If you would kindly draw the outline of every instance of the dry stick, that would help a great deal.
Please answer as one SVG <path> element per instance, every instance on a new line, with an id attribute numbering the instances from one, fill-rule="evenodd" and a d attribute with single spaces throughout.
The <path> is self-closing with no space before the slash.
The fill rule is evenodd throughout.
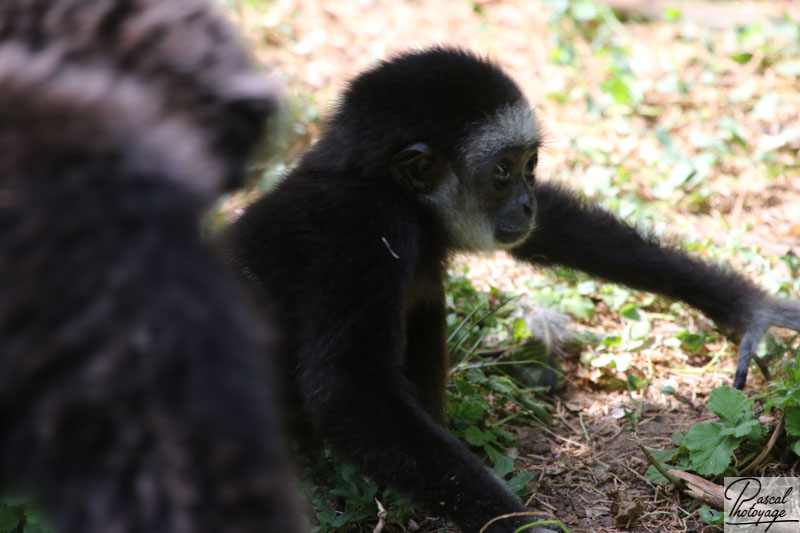
<path id="1" fill-rule="evenodd" d="M 691 497 L 708 504 L 720 510 L 724 509 L 724 491 L 723 487 L 694 474 L 672 469 L 669 473 L 684 480 L 688 484 L 688 488 L 684 492 Z"/>
<path id="2" fill-rule="evenodd" d="M 784 427 L 785 421 L 785 417 L 783 412 L 768 442 L 756 458 L 749 464 L 740 470 L 740 475 L 754 469 L 761 464 L 773 448 Z"/>
<path id="3" fill-rule="evenodd" d="M 675 486 L 691 497 L 704 502 L 718 509 L 723 509 L 724 505 L 723 491 L 722 487 L 693 474 L 673 469 L 666 471 L 661 464 L 643 444 L 636 434 L 633 434 L 632 438 L 645 455 L 649 462 L 666 478 Z"/>
<path id="4" fill-rule="evenodd" d="M 579 422 L 584 434 L 585 439 L 588 441 L 592 441 L 592 439 L 585 425 L 582 413 L 579 413 Z"/>
<path id="5" fill-rule="evenodd" d="M 382 533 L 385 526 L 385 521 L 388 513 L 377 498 L 374 498 L 378 508 L 378 515 L 379 521 L 375 528 L 374 527 L 373 533 Z"/>

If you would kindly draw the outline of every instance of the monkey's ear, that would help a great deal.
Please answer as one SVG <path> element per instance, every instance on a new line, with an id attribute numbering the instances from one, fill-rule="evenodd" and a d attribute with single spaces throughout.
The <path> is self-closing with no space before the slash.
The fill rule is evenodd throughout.
<path id="1" fill-rule="evenodd" d="M 405 148 L 394 155 L 391 162 L 391 172 L 393 179 L 410 192 L 426 194 L 434 189 L 440 176 L 441 165 L 437 163 L 437 158 L 430 146 L 424 143 L 416 143 Z"/>

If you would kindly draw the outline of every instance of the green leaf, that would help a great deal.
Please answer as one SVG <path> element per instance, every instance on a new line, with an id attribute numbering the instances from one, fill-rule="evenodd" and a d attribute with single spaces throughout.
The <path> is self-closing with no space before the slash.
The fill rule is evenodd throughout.
<path id="1" fill-rule="evenodd" d="M 664 20 L 670 22 L 674 22 L 680 20 L 682 16 L 682 12 L 679 8 L 674 6 L 671 6 L 664 9 L 663 16 Z"/>
<path id="2" fill-rule="evenodd" d="M 638 351 L 647 345 L 647 341 L 644 339 L 633 339 L 626 343 L 623 348 L 625 351 L 632 352 Z"/>
<path id="3" fill-rule="evenodd" d="M 514 461 L 510 456 L 504 455 L 495 462 L 494 468 L 495 474 L 496 472 L 499 477 L 503 478 L 514 470 Z"/>
<path id="4" fill-rule="evenodd" d="M 516 391 L 516 388 L 513 382 L 508 377 L 504 376 L 491 376 L 489 384 L 490 388 L 496 392 L 503 395 L 509 395 Z"/>
<path id="5" fill-rule="evenodd" d="M 464 435 L 465 440 L 472 446 L 483 446 L 487 441 L 483 433 L 480 429 L 475 426 L 470 426 L 465 430 Z"/>
<path id="6" fill-rule="evenodd" d="M 737 63 L 741 64 L 745 64 L 749 62 L 752 58 L 754 54 L 745 52 L 746 53 L 739 53 L 731 55 L 731 59 Z"/>
<path id="7" fill-rule="evenodd" d="M 534 477 L 533 473 L 529 471 L 522 471 L 514 477 L 507 483 L 509 487 L 512 491 L 516 493 L 520 493 L 530 481 L 532 481 Z"/>
<path id="8" fill-rule="evenodd" d="M 761 426 L 758 420 L 753 419 L 744 422 L 738 425 L 734 429 L 733 436 L 737 437 L 747 437 L 751 439 L 758 439 L 761 435 Z"/>
<path id="9" fill-rule="evenodd" d="M 631 325 L 629 334 L 631 339 L 644 339 L 649 334 L 652 329 L 650 322 L 645 318 L 644 320 L 638 321 Z"/>
<path id="10" fill-rule="evenodd" d="M 785 418 L 785 431 L 791 436 L 796 437 L 800 437 L 800 408 L 796 407 L 787 407 L 784 412 Z"/>
<path id="11" fill-rule="evenodd" d="M 671 448 L 673 449 L 656 450 L 658 449 L 650 450 L 651 455 L 658 461 L 663 462 L 667 462 L 672 461 L 679 452 L 678 448 Z"/>
<path id="12" fill-rule="evenodd" d="M 671 449 L 659 450 L 649 450 L 654 459 L 668 469 L 672 467 L 666 463 L 673 461 L 680 452 L 679 448 L 669 448 Z M 646 477 L 651 481 L 661 484 L 668 483 L 668 480 L 652 465 L 650 465 L 646 473 Z"/>
<path id="13" fill-rule="evenodd" d="M 631 295 L 631 291 L 627 289 L 613 285 L 607 285 L 602 288 L 602 291 L 600 297 L 610 309 L 615 310 L 621 308 Z"/>
<path id="14" fill-rule="evenodd" d="M 343 526 L 349 521 L 352 515 L 352 511 L 348 510 L 343 511 L 340 515 L 330 522 L 330 526 L 335 529 L 341 528 Z"/>
<path id="15" fill-rule="evenodd" d="M 498 439 L 503 440 L 507 442 L 513 443 L 517 443 L 517 439 L 513 434 L 499 426 L 492 428 L 494 434 Z"/>
<path id="16" fill-rule="evenodd" d="M 669 483 L 669 480 L 661 474 L 662 473 L 651 464 L 646 471 L 646 478 L 653 483 L 660 484 L 665 484 Z"/>
<path id="17" fill-rule="evenodd" d="M 35 507 L 30 503 L 25 505 L 25 517 L 26 523 L 38 525 L 45 531 L 50 532 L 55 530 L 49 520 L 41 513 L 39 509 Z"/>
<path id="18" fill-rule="evenodd" d="M 479 370 L 474 368 L 467 371 L 465 375 L 467 380 L 471 383 L 475 384 L 482 385 L 488 382 L 488 378 Z"/>
<path id="19" fill-rule="evenodd" d="M 515 343 L 523 339 L 527 338 L 531 336 L 531 334 L 524 319 L 518 318 L 513 321 L 513 338 Z"/>
<path id="20" fill-rule="evenodd" d="M 722 525 L 724 516 L 722 512 L 715 510 L 706 505 L 697 510 L 699 515 L 704 523 L 712 525 Z"/>
<path id="21" fill-rule="evenodd" d="M 574 317 L 581 319 L 588 319 L 593 316 L 595 308 L 594 303 L 590 299 L 576 295 L 562 299 L 559 306 L 560 310 L 569 314 Z"/>
<path id="22" fill-rule="evenodd" d="M 792 451 L 797 455 L 800 456 L 800 440 L 796 440 L 792 443 L 791 447 Z"/>
<path id="23" fill-rule="evenodd" d="M 489 444 L 485 444 L 483 449 L 487 456 L 490 462 L 494 463 L 500 459 L 504 455 L 505 451 L 500 449 L 495 445 Z"/>
<path id="24" fill-rule="evenodd" d="M 617 75 L 603 82 L 601 86 L 603 90 L 610 94 L 616 103 L 621 104 L 630 104 L 633 100 L 633 95 L 628 77 Z"/>
<path id="25" fill-rule="evenodd" d="M 465 396 L 471 396 L 476 394 L 476 390 L 470 383 L 465 380 L 461 379 L 455 380 L 455 385 L 459 393 Z"/>
<path id="26" fill-rule="evenodd" d="M 16 530 L 17 527 L 24 515 L 23 507 L 18 506 L 5 506 L 0 509 L 0 533 L 10 533 Z"/>
<path id="27" fill-rule="evenodd" d="M 705 332 L 696 333 L 692 333 L 687 330 L 678 333 L 675 337 L 681 341 L 681 345 L 695 353 L 699 352 L 704 347 L 706 340 Z"/>
<path id="28" fill-rule="evenodd" d="M 692 426 L 686 436 L 685 445 L 689 452 L 694 467 L 700 475 L 717 475 L 725 471 L 731 461 L 733 452 L 738 446 L 740 439 L 722 434 L 722 425 L 715 423 L 703 423 Z"/>
<path id="29" fill-rule="evenodd" d="M 630 320 L 638 321 L 643 319 L 643 314 L 634 303 L 628 303 L 620 309 L 620 314 L 624 317 Z"/>
<path id="30" fill-rule="evenodd" d="M 612 347 L 621 345 L 622 341 L 622 337 L 620 335 L 613 334 L 605 336 L 602 342 L 604 346 L 608 347 Z"/>
<path id="31" fill-rule="evenodd" d="M 711 411 L 718 415 L 723 422 L 730 426 L 736 426 L 742 421 L 755 417 L 751 409 L 752 403 L 741 391 L 727 386 L 723 386 L 715 389 L 711 392 L 709 399 L 708 406 Z"/>
<path id="32" fill-rule="evenodd" d="M 474 425 L 482 421 L 488 413 L 489 408 L 484 397 L 476 395 L 467 400 L 460 401 L 452 405 L 448 412 L 449 417 L 453 422 L 463 426 Z"/>

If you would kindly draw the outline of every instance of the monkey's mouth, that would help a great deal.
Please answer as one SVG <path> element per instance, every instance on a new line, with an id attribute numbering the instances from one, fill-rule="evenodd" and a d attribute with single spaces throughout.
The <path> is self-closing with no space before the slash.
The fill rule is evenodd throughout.
<path id="1" fill-rule="evenodd" d="M 530 235 L 535 225 L 531 223 L 526 225 L 516 226 L 500 226 L 496 228 L 495 235 L 495 241 L 502 246 L 507 247 L 517 245 L 526 239 Z"/>

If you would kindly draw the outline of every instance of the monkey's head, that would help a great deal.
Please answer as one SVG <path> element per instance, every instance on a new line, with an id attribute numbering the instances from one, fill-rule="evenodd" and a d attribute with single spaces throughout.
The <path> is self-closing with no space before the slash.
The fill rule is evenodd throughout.
<path id="1" fill-rule="evenodd" d="M 541 140 L 536 117 L 518 86 L 498 66 L 487 60 L 458 49 L 434 48 L 396 57 L 357 77 L 349 86 L 332 121 L 330 131 L 340 139 L 333 143 L 341 152 L 340 158 L 360 176 L 390 176 L 391 180 L 435 211 L 453 248 L 474 251 L 513 247 L 526 238 L 533 229 L 536 207 L 533 191 L 538 150 Z"/>

